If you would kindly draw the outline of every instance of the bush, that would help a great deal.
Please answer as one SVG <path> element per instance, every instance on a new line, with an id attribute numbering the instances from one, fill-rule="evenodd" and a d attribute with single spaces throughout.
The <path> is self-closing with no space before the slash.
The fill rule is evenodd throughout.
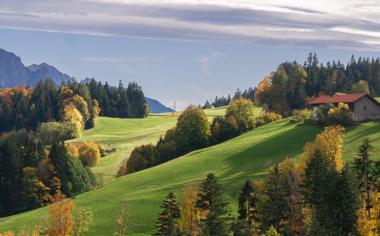
<path id="1" fill-rule="evenodd" d="M 331 104 L 321 105 L 317 110 L 317 123 L 321 125 L 342 125 L 344 126 L 349 125 L 353 123 L 353 114 L 350 110 L 348 105 L 343 103 L 339 103 L 337 107 L 336 107 Z"/>
<path id="2" fill-rule="evenodd" d="M 290 122 L 295 123 L 303 123 L 308 122 L 312 120 L 312 111 L 308 109 L 304 109 L 300 110 L 295 110 L 292 112 L 292 116 L 290 120 Z"/>
<path id="3" fill-rule="evenodd" d="M 265 124 L 280 120 L 282 119 L 282 116 L 280 114 L 273 112 L 265 112 L 265 114 L 255 119 L 255 127 L 259 127 Z"/>
<path id="4" fill-rule="evenodd" d="M 78 136 L 77 130 L 74 124 L 70 123 L 52 122 L 45 122 L 47 123 L 43 123 L 38 127 L 36 135 L 41 141 L 42 143 L 46 145 L 50 145 L 54 143 L 63 141 L 75 138 L 79 137 Z"/>
<path id="5" fill-rule="evenodd" d="M 352 124 L 353 120 L 353 114 L 350 110 L 348 105 L 343 103 L 339 103 L 338 107 L 331 108 L 328 112 L 328 116 L 330 124 L 335 124 L 348 125 Z"/>

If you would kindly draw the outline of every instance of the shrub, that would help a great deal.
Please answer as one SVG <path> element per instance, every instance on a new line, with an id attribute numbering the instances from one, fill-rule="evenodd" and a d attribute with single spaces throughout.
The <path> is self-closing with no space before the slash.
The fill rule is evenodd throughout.
<path id="1" fill-rule="evenodd" d="M 345 125 L 343 126 L 349 125 L 353 123 L 353 114 L 350 110 L 348 105 L 343 103 L 339 103 L 336 107 L 331 104 L 321 105 L 317 110 L 317 123 L 321 125 Z"/>
<path id="2" fill-rule="evenodd" d="M 275 121 L 283 119 L 281 118 L 283 117 L 279 114 L 274 112 L 265 112 L 265 114 L 255 119 L 255 126 L 258 127 L 259 127 L 265 124 L 270 123 Z"/>
<path id="3" fill-rule="evenodd" d="M 76 128 L 74 124 L 70 123 L 52 122 L 45 122 L 47 123 L 43 123 L 38 127 L 36 135 L 41 141 L 42 143 L 46 145 L 50 145 L 54 143 L 63 141 L 79 137 L 79 135 Z"/>
<path id="4" fill-rule="evenodd" d="M 353 120 L 353 114 L 350 110 L 348 105 L 343 103 L 338 103 L 340 104 L 336 107 L 332 108 L 328 111 L 328 117 L 330 124 L 335 124 L 348 125 L 352 124 Z"/>
<path id="5" fill-rule="evenodd" d="M 308 122 L 312 120 L 312 111 L 308 109 L 304 109 L 300 110 L 294 110 L 292 113 L 292 119 L 291 117 L 290 122 L 295 123 L 303 123 Z"/>

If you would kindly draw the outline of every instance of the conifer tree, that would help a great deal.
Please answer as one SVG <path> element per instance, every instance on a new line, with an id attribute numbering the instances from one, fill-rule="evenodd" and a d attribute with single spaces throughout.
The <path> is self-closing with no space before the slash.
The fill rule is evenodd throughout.
<path id="1" fill-rule="evenodd" d="M 201 184 L 198 193 L 196 205 L 200 212 L 200 218 L 203 235 L 218 236 L 223 236 L 228 234 L 226 228 L 226 220 L 222 217 L 227 213 L 226 206 L 227 204 L 223 198 L 222 194 L 223 194 L 222 188 L 219 184 L 214 174 L 211 172 Z"/>
<path id="2" fill-rule="evenodd" d="M 179 225 L 180 213 L 180 209 L 178 204 L 177 199 L 174 193 L 169 193 L 165 201 L 164 201 L 162 206 L 163 210 L 160 215 L 158 221 L 156 225 L 156 229 L 157 231 L 154 235 L 161 236 L 175 236 L 180 235 Z"/>
<path id="3" fill-rule="evenodd" d="M 247 180 L 244 185 L 239 197 L 239 207 L 238 214 L 239 212 L 238 218 L 233 228 L 233 232 L 235 236 L 239 236 L 252 235 L 257 233 L 257 229 L 258 223 L 256 204 L 257 202 L 257 198 L 255 190 L 251 181 Z"/>
<path id="4" fill-rule="evenodd" d="M 272 169 L 270 173 L 269 178 L 266 184 L 265 191 L 265 196 L 268 198 L 264 205 L 262 215 L 263 213 L 263 224 L 264 228 L 269 228 L 267 227 L 273 226 L 277 231 L 282 232 L 284 224 L 288 224 L 287 220 L 289 216 L 290 212 L 289 200 L 290 196 L 290 187 L 287 181 L 281 174 L 280 169 L 277 163 Z"/>
<path id="5" fill-rule="evenodd" d="M 358 180 L 359 188 L 363 196 L 364 203 L 367 213 L 368 220 L 371 218 L 371 210 L 372 206 L 371 201 L 371 192 L 373 189 L 376 180 L 375 173 L 375 162 L 370 159 L 369 151 L 373 148 L 372 147 L 368 139 L 364 139 L 362 144 L 359 148 L 357 155 L 357 157 L 354 161 L 354 169 L 356 173 Z"/>
<path id="6" fill-rule="evenodd" d="M 355 177 L 349 168 L 345 167 L 339 175 L 336 182 L 335 187 L 333 191 L 329 193 L 331 202 L 329 211 L 327 212 L 329 215 L 332 222 L 333 230 L 333 235 L 355 235 L 357 228 L 356 221 L 357 223 L 357 211 L 359 208 L 359 196 L 357 184 Z"/>

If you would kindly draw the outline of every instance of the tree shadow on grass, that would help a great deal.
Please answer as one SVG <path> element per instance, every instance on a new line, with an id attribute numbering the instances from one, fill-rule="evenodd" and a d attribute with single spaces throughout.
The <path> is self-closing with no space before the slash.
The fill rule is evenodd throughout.
<path id="1" fill-rule="evenodd" d="M 320 128 L 315 126 L 308 126 L 296 126 L 282 133 L 263 140 L 244 150 L 243 151 L 231 156 L 226 160 L 230 168 L 218 177 L 223 178 L 231 178 L 231 176 L 251 177 L 267 171 L 269 167 L 278 162 L 279 162 L 288 157 L 293 158 L 301 154 L 303 150 L 303 146 L 308 142 L 314 140 L 316 134 L 320 132 Z"/>

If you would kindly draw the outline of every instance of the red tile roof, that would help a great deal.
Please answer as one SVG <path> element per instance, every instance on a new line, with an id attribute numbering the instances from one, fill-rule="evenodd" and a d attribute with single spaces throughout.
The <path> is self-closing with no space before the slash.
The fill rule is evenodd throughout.
<path id="1" fill-rule="evenodd" d="M 315 105 L 331 103 L 353 103 L 365 96 L 370 96 L 365 93 L 355 93 L 351 94 L 343 94 L 325 95 L 321 95 L 308 103 L 310 105 Z"/>

